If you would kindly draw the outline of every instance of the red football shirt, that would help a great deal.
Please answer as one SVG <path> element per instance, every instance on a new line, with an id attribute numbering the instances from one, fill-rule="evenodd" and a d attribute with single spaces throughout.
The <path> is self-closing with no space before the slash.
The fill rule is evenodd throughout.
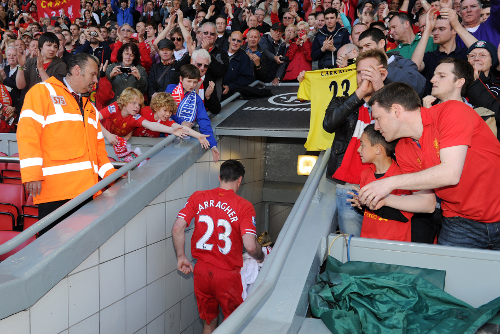
<path id="1" fill-rule="evenodd" d="M 400 212 L 409 220 L 407 223 L 383 218 L 374 213 L 373 211 L 366 209 L 364 215 L 360 237 L 411 242 L 411 218 L 414 214 L 403 211 Z M 371 164 L 369 168 L 367 168 L 361 172 L 360 183 L 360 188 L 376 180 L 375 173 L 376 170 L 375 165 Z M 393 161 L 390 167 L 381 179 L 402 174 L 402 173 L 396 162 Z M 413 192 L 405 190 L 395 190 L 390 193 L 396 195 L 409 195 Z"/>
<path id="2" fill-rule="evenodd" d="M 147 106 L 141 109 L 141 116 L 145 118 L 147 120 L 154 123 L 156 122 L 157 123 L 168 126 L 171 126 L 176 122 L 169 119 L 168 121 L 164 122 L 160 120 L 155 120 L 154 118 L 154 114 L 149 106 Z M 156 132 L 145 128 L 141 126 L 142 127 L 136 128 L 133 132 L 133 136 L 140 137 L 152 137 L 156 138 L 160 136 L 160 132 Z M 165 133 L 165 137 L 166 136 L 170 135 L 167 133 Z"/>
<path id="3" fill-rule="evenodd" d="M 192 219 L 196 217 L 194 230 L 191 240 L 191 252 L 194 258 L 204 261 L 224 270 L 233 270 L 241 268 L 243 264 L 242 252 L 243 248 L 242 235 L 247 234 L 256 235 L 255 212 L 252 204 L 232 191 L 219 188 L 195 192 L 188 200 L 185 206 L 179 213 L 177 217 L 185 220 L 189 225 Z"/>
<path id="4" fill-rule="evenodd" d="M 111 133 L 117 135 L 121 137 L 125 136 L 131 132 L 135 129 L 142 126 L 142 122 L 146 119 L 139 114 L 135 115 L 130 115 L 126 117 L 122 117 L 121 112 L 116 101 L 110 105 L 100 110 L 100 112 L 103 117 L 101 124 Z"/>
<path id="5" fill-rule="evenodd" d="M 468 150 L 460 180 L 457 185 L 435 189 L 435 193 L 442 201 L 443 215 L 447 217 L 459 216 L 479 222 L 487 223 L 500 221 L 500 180 L 498 173 L 500 162 L 500 143 L 480 116 L 470 107 L 459 101 L 449 101 L 439 104 L 429 109 L 421 108 L 423 128 L 422 136 L 419 140 L 420 148 L 412 138 L 403 138 L 399 140 L 396 149 L 396 155 L 398 163 L 403 173 L 413 173 L 441 164 L 439 153 L 440 149 L 461 145 L 468 145 Z"/>

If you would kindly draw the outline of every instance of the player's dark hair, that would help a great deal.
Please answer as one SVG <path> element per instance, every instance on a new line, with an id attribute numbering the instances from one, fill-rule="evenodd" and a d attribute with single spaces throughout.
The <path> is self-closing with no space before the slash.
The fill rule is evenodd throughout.
<path id="1" fill-rule="evenodd" d="M 461 96 L 465 96 L 465 93 L 470 84 L 474 81 L 474 70 L 472 65 L 467 61 L 462 59 L 447 57 L 439 61 L 438 65 L 445 63 L 453 64 L 454 67 L 452 71 L 455 77 L 455 81 L 459 79 L 464 78 L 465 82 L 461 89 Z"/>
<path id="2" fill-rule="evenodd" d="M 385 139 L 381 134 L 379 131 L 375 130 L 374 125 L 375 124 L 369 124 L 369 125 L 365 127 L 364 132 L 367 136 L 369 141 L 372 146 L 379 144 L 384 148 L 385 152 L 388 157 L 392 157 L 394 155 L 396 146 L 398 141 L 396 140 L 389 143 Z"/>
<path id="3" fill-rule="evenodd" d="M 360 42 L 363 38 L 369 37 L 377 44 L 382 40 L 386 41 L 386 37 L 384 33 L 380 29 L 376 28 L 369 28 L 360 34 L 359 38 Z"/>
<path id="4" fill-rule="evenodd" d="M 374 58 L 378 61 L 380 65 L 383 65 L 383 68 L 387 69 L 388 66 L 387 59 L 386 55 L 380 50 L 376 49 L 372 49 L 360 53 L 357 58 L 356 60 L 356 64 L 358 67 L 359 62 L 364 59 L 369 58 Z"/>
<path id="5" fill-rule="evenodd" d="M 55 34 L 50 32 L 46 32 L 41 35 L 38 41 L 38 45 L 39 49 L 43 49 L 42 48 L 45 43 L 52 43 L 57 45 L 58 48 L 59 46 L 59 40 L 57 36 Z"/>
<path id="6" fill-rule="evenodd" d="M 331 7 L 327 8 L 324 12 L 324 16 L 326 17 L 326 15 L 331 14 L 335 14 L 336 17 L 338 17 L 338 12 L 335 8 Z"/>
<path id="7" fill-rule="evenodd" d="M 389 22 L 393 20 L 395 18 L 399 18 L 401 24 L 404 24 L 406 22 L 410 22 L 410 29 L 411 27 L 411 22 L 410 18 L 407 13 L 397 12 L 399 13 L 395 13 L 391 18 Z"/>
<path id="8" fill-rule="evenodd" d="M 187 65 L 183 65 L 180 69 L 180 77 L 190 79 L 200 79 L 201 75 L 199 69 L 195 65 L 191 64 L 185 64 Z"/>
<path id="9" fill-rule="evenodd" d="M 376 101 L 384 109 L 388 112 L 393 104 L 398 104 L 404 107 L 406 111 L 413 111 L 419 109 L 421 106 L 420 99 L 418 95 L 412 87 L 407 84 L 398 82 L 394 82 L 384 86 L 384 87 L 379 90 L 375 92 L 368 102 L 369 106 L 373 106 Z"/>
<path id="10" fill-rule="evenodd" d="M 77 64 L 80 68 L 84 69 L 89 61 L 94 61 L 99 67 L 99 60 L 94 56 L 90 54 L 84 53 L 76 53 L 78 54 L 73 54 L 68 58 L 67 63 L 67 75 L 71 75 L 71 71 Z"/>
<path id="11" fill-rule="evenodd" d="M 245 173 L 245 169 L 243 165 L 240 161 L 236 160 L 228 160 L 221 164 L 220 169 L 220 180 L 223 182 L 231 182 L 235 181 L 240 177 L 244 177 Z"/>

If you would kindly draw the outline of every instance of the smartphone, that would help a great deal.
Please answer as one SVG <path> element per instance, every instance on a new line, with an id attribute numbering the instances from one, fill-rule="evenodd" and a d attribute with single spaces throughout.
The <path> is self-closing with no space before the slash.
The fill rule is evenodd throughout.
<path id="1" fill-rule="evenodd" d="M 123 74 L 124 73 L 130 74 L 131 72 L 131 68 L 129 67 L 121 67 L 120 70 Z"/>
<path id="2" fill-rule="evenodd" d="M 283 61 L 289 61 L 289 57 L 287 56 L 280 56 L 280 60 Z"/>

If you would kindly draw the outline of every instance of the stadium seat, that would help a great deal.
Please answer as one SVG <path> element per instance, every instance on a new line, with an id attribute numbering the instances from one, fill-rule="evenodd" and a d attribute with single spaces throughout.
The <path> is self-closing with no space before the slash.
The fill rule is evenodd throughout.
<path id="1" fill-rule="evenodd" d="M 38 216 L 28 215 L 21 215 L 20 218 L 21 219 L 23 220 L 23 231 L 27 229 L 31 226 L 38 222 L 39 220 Z"/>
<path id="2" fill-rule="evenodd" d="M 5 254 L 1 255 L 0 256 L 0 261 L 3 261 L 10 256 L 14 254 L 32 242 L 36 240 L 36 239 L 35 235 L 26 241 L 22 244 L 13 250 Z M 16 231 L 0 231 L 0 244 L 3 244 L 16 236 L 22 232 Z"/>
<path id="3" fill-rule="evenodd" d="M 12 204 L 17 207 L 19 213 L 22 212 L 22 206 L 25 205 L 25 201 L 26 197 L 25 196 L 24 185 L 14 184 L 8 184 L 0 183 L 0 203 L 5 203 Z"/>
<path id="4" fill-rule="evenodd" d="M 13 214 L 9 212 L 0 212 L 0 231 L 13 231 L 15 227 L 15 219 Z"/>
<path id="5" fill-rule="evenodd" d="M 11 170 L 21 171 L 20 170 L 20 163 L 7 163 L 6 169 Z M 12 153 L 12 157 L 19 157 L 19 154 L 17 153 L 13 154 Z"/>
<path id="6" fill-rule="evenodd" d="M 37 216 L 38 216 L 38 206 L 33 204 L 33 198 L 31 194 L 30 194 L 27 199 L 26 204 L 22 206 L 22 210 L 24 215 Z"/>

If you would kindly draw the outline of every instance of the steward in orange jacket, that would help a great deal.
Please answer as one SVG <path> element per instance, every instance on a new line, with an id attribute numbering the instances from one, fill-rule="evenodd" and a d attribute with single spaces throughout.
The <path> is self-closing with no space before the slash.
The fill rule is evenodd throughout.
<path id="1" fill-rule="evenodd" d="M 32 87 L 26 95 L 20 116 L 17 134 L 22 182 L 27 183 L 35 181 L 41 181 L 41 190 L 37 196 L 37 189 L 33 187 L 26 189 L 34 194 L 34 204 L 60 201 L 72 199 L 98 182 L 98 177 L 104 178 L 115 171 L 108 158 L 99 120 L 99 113 L 87 97 L 81 97 L 81 108 L 78 102 L 79 95 L 71 95 L 76 92 L 82 93 L 87 91 L 97 80 L 98 61 L 89 55 L 85 56 L 73 55 L 68 62 L 68 76 L 61 80 L 52 77 Z M 68 83 L 74 86 L 74 91 Z"/>

